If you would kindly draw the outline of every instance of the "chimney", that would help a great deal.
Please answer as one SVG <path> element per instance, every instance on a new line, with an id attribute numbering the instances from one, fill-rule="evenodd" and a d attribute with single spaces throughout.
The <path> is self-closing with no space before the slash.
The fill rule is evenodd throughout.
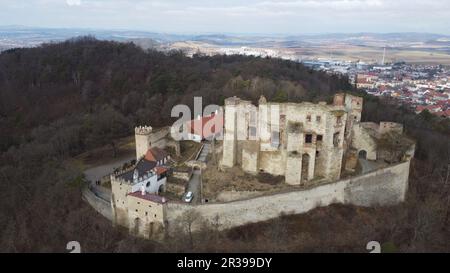
<path id="1" fill-rule="evenodd" d="M 144 196 L 146 195 L 146 190 L 144 185 L 142 185 L 141 188 L 141 195 Z"/>

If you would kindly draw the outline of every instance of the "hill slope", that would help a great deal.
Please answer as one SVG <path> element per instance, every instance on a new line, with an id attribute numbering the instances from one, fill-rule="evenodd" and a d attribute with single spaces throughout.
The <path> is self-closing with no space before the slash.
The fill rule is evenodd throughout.
<path id="1" fill-rule="evenodd" d="M 0 54 L 0 198 L 0 244 L 2 251 L 65 251 L 65 244 L 76 237 L 86 251 L 187 251 L 191 249 L 184 239 L 175 240 L 163 246 L 131 238 L 126 233 L 112 227 L 81 200 L 80 187 L 83 181 L 81 171 L 66 161 L 70 157 L 95 147 L 113 143 L 120 137 L 129 135 L 135 125 L 145 123 L 155 126 L 171 124 L 170 111 L 173 105 L 180 103 L 192 105 L 194 95 L 203 96 L 204 104 L 222 102 L 225 97 L 234 95 L 253 100 L 264 94 L 269 100 L 290 101 L 327 99 L 340 90 L 352 89 L 345 78 L 330 77 L 322 73 L 311 71 L 299 64 L 282 60 L 235 56 L 198 57 L 188 58 L 177 52 L 166 54 L 143 50 L 133 45 L 98 41 L 90 37 L 35 48 L 10 50 Z M 369 240 L 380 239 L 393 241 L 402 250 L 449 250 L 448 237 L 449 199 L 448 167 L 445 163 L 450 161 L 450 126 L 448 122 L 426 114 L 418 116 L 390 103 L 365 96 L 364 120 L 392 120 L 405 123 L 407 132 L 418 140 L 417 159 L 412 170 L 410 195 L 407 203 L 391 210 L 331 207 L 314 211 L 305 216 L 288 216 L 289 240 L 283 244 L 283 249 L 274 247 L 282 227 L 272 223 L 246 226 L 223 234 L 209 233 L 215 236 L 197 238 L 196 251 L 290 250 L 297 251 L 323 250 L 360 251 L 361 240 L 368 234 L 374 235 Z M 342 237 L 330 236 L 325 226 L 312 230 L 308 228 L 317 221 L 324 223 L 326 219 Z M 425 221 L 432 224 L 421 225 Z"/>

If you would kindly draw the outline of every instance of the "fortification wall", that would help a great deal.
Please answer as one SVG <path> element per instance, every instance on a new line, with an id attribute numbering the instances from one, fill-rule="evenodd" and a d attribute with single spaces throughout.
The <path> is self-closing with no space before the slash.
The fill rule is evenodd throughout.
<path id="1" fill-rule="evenodd" d="M 278 217 L 281 213 L 290 214 L 304 213 L 315 208 L 336 203 L 351 204 L 360 206 L 391 205 L 404 201 L 407 192 L 410 160 L 402 163 L 378 170 L 359 176 L 313 187 L 309 189 L 281 193 L 225 203 L 208 204 L 193 206 L 181 203 L 168 203 L 166 209 L 166 222 L 170 233 L 175 226 L 179 225 L 179 218 L 186 211 L 195 209 L 206 221 L 213 222 L 218 221 L 221 229 L 226 229 L 254 222 L 263 221 Z M 193 229 L 200 228 L 200 223 L 194 224 Z"/>
<path id="2" fill-rule="evenodd" d="M 98 212 L 109 220 L 113 222 L 113 216 L 111 208 L 111 203 L 97 196 L 87 187 L 83 189 L 82 196 L 83 200 L 84 200 Z"/>
<path id="3" fill-rule="evenodd" d="M 150 146 L 153 147 L 157 147 L 163 149 L 166 147 L 168 141 L 167 138 L 170 134 L 170 127 L 164 127 L 157 130 L 154 130 L 149 136 Z"/>

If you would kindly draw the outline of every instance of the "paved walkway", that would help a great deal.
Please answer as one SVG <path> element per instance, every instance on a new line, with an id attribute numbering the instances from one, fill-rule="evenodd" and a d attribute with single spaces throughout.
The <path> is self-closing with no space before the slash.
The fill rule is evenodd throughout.
<path id="1" fill-rule="evenodd" d="M 201 170 L 194 170 L 188 185 L 188 191 L 194 192 L 193 193 L 193 197 L 192 204 L 200 204 L 201 202 L 201 191 L 200 193 L 201 187 L 201 183 L 202 179 Z"/>
<path id="2" fill-rule="evenodd" d="M 194 197 L 191 203 L 194 204 L 200 204 L 201 202 L 201 193 L 202 175 L 202 171 L 200 170 L 194 170 L 190 180 L 189 181 L 188 187 L 187 191 L 189 191 L 193 192 Z M 203 146 L 202 150 L 198 156 L 196 160 L 202 162 L 206 163 L 208 154 L 209 154 L 210 149 L 211 145 L 209 143 L 205 143 Z"/>
<path id="3" fill-rule="evenodd" d="M 208 153 L 209 153 L 210 149 L 210 145 L 209 143 L 205 143 L 203 146 L 202 150 L 199 155 L 197 159 L 195 160 L 202 162 L 206 162 Z"/>
<path id="4" fill-rule="evenodd" d="M 104 200 L 109 202 L 111 198 L 111 190 L 107 188 L 100 186 L 96 185 L 95 182 L 101 180 L 101 178 L 112 173 L 115 168 L 121 167 L 124 163 L 129 162 L 135 158 L 135 156 L 131 156 L 119 159 L 118 159 L 110 163 L 98 166 L 88 169 L 84 173 L 86 178 L 90 183 L 90 188 L 93 193 L 97 196 Z"/>

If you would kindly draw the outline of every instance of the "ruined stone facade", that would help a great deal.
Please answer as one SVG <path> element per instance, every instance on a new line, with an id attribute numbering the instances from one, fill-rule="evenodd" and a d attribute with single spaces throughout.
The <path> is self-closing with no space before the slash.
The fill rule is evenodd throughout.
<path id="1" fill-rule="evenodd" d="M 342 169 L 353 170 L 356 166 L 357 156 L 362 150 L 366 160 L 377 160 L 377 147 L 376 138 L 380 135 L 390 131 L 402 131 L 402 125 L 394 123 L 383 123 L 375 128 L 376 134 L 372 133 L 370 128 L 361 123 L 361 115 L 363 104 L 363 98 L 347 94 L 336 94 L 331 105 L 321 101 L 317 104 L 307 102 L 297 103 L 268 103 L 265 98 L 261 97 L 258 107 L 248 101 L 233 97 L 225 100 L 225 126 L 223 146 L 223 157 L 221 163 L 223 167 L 241 166 L 244 171 L 254 174 L 264 172 L 279 176 L 285 176 L 286 183 L 294 185 L 312 184 L 316 181 L 327 180 L 331 181 L 340 179 Z"/>

